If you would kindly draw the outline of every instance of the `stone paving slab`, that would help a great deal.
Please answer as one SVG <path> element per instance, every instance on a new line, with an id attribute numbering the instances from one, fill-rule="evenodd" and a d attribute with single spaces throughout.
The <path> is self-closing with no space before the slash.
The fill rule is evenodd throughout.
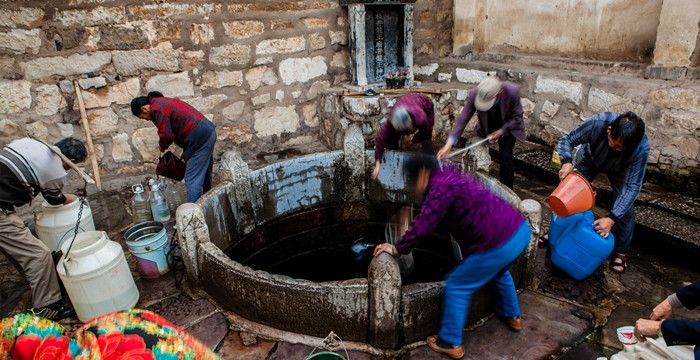
<path id="1" fill-rule="evenodd" d="M 215 306 L 206 299 L 198 299 L 194 300 L 183 294 L 166 299 L 146 308 L 162 316 L 171 322 L 177 325 L 185 328 L 189 326 L 194 322 L 209 316 L 217 311 Z"/>
<path id="2" fill-rule="evenodd" d="M 617 338 L 616 329 L 622 326 L 633 326 L 638 318 L 648 318 L 651 309 L 637 304 L 626 304 L 617 307 L 611 314 L 605 327 L 603 328 L 602 333 L 601 345 L 621 350 L 623 347 Z"/>
<path id="3" fill-rule="evenodd" d="M 152 279 L 140 278 L 135 281 L 140 295 L 137 307 L 148 307 L 159 301 L 178 294 L 182 291 L 176 287 L 172 273 L 170 272 L 156 279 Z"/>
<path id="4" fill-rule="evenodd" d="M 189 327 L 185 328 L 191 335 L 198 339 L 208 347 L 213 350 L 215 350 L 228 333 L 230 324 L 225 316 L 222 313 L 218 312 L 196 323 Z"/>
<path id="5" fill-rule="evenodd" d="M 271 350 L 275 347 L 276 343 L 274 342 L 257 339 L 256 343 L 248 346 L 244 345 L 238 332 L 232 330 L 224 339 L 221 347 L 218 352 L 222 359 L 227 360 L 266 360 Z"/>

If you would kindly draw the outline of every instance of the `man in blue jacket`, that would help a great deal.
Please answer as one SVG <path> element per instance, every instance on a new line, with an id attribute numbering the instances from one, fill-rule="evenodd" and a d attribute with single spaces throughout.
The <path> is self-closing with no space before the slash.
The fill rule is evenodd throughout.
<path id="1" fill-rule="evenodd" d="M 668 319 L 671 315 L 674 308 L 684 307 L 690 310 L 694 309 L 700 305 L 700 280 L 681 289 L 668 297 L 654 308 L 649 319 L 638 319 L 635 325 L 635 335 L 639 339 L 643 341 L 645 336 L 656 336 L 660 333 L 663 337 L 667 345 L 671 346 L 676 345 L 696 345 L 694 352 L 696 359 L 700 358 L 700 338 L 700 320 L 672 320 Z"/>
<path id="2" fill-rule="evenodd" d="M 645 173 L 649 151 L 649 143 L 645 133 L 644 121 L 631 111 L 621 114 L 610 112 L 598 113 L 575 128 L 561 139 L 557 146 L 562 166 L 558 176 L 563 179 L 574 169 L 591 182 L 601 172 L 607 175 L 613 190 L 613 206 L 608 215 L 594 222 L 596 231 L 606 238 L 611 230 L 615 237 L 615 246 L 611 264 L 612 271 L 623 273 L 627 266 L 627 254 L 631 244 L 635 223 L 633 204 L 641 189 Z M 576 159 L 572 158 L 573 147 L 582 145 L 576 154 Z"/>

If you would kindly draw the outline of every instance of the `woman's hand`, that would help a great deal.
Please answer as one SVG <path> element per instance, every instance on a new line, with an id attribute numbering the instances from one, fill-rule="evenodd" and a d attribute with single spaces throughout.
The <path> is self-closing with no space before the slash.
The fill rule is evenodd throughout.
<path id="1" fill-rule="evenodd" d="M 661 323 L 660 321 L 656 321 L 644 319 L 638 319 L 635 324 L 634 329 L 634 334 L 637 339 L 643 342 L 646 336 L 655 336 L 659 333 Z"/>
<path id="2" fill-rule="evenodd" d="M 604 217 L 597 220 L 595 220 L 593 224 L 596 232 L 600 235 L 606 238 L 607 238 L 615 222 L 612 218 L 608 217 Z"/>
<path id="3" fill-rule="evenodd" d="M 561 168 L 558 173 L 560 180 L 563 180 L 567 175 L 573 171 L 573 167 L 572 163 L 566 163 L 561 166 Z"/>
<path id="4" fill-rule="evenodd" d="M 438 151 L 437 155 L 438 159 L 442 159 L 446 157 L 449 153 L 452 147 L 452 145 L 448 143 L 447 143 Z"/>
<path id="5" fill-rule="evenodd" d="M 384 243 L 377 245 L 374 250 L 373 255 L 375 257 L 384 252 L 388 253 L 389 255 L 393 256 L 396 254 L 396 250 L 394 246 L 391 244 L 387 243 Z"/>
<path id="6" fill-rule="evenodd" d="M 376 161 L 375 164 L 375 166 L 372 173 L 372 178 L 373 180 L 377 180 L 379 174 L 380 166 L 380 161 Z"/>

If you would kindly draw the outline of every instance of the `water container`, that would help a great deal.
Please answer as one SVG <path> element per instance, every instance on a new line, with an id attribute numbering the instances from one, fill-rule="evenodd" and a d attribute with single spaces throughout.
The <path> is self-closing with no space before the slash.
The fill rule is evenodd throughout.
<path id="1" fill-rule="evenodd" d="M 57 271 L 65 287 L 79 319 L 84 322 L 101 315 L 111 312 L 132 309 L 140 297 L 122 249 L 118 243 L 110 240 L 104 231 L 90 231 L 78 234 L 68 254 L 70 241 L 65 241 L 61 248 L 64 254 L 57 265 Z"/>
<path id="2" fill-rule="evenodd" d="M 167 200 L 163 194 L 160 190 L 160 184 L 156 183 L 154 179 L 150 179 L 149 184 L 151 187 L 151 192 L 149 196 L 149 201 L 154 221 L 166 223 L 170 218 L 170 211 Z"/>
<path id="3" fill-rule="evenodd" d="M 80 201 L 75 195 L 65 195 L 76 199 L 67 205 L 50 205 L 45 200 L 42 204 L 42 209 L 41 213 L 37 214 L 35 221 L 38 238 L 52 251 L 57 251 L 61 248 L 61 244 L 67 239 L 72 239 L 77 220 L 80 205 Z M 79 232 L 90 231 L 94 231 L 95 227 L 91 210 L 89 204 L 85 201 L 81 217 Z"/>
<path id="4" fill-rule="evenodd" d="M 551 248 L 551 261 L 559 268 L 565 271 L 576 280 L 581 280 L 592 274 L 605 259 L 611 254 L 614 244 L 614 237 L 611 232 L 606 239 L 596 233 L 592 224 L 594 220 L 592 212 L 587 211 L 562 218 L 552 214 L 550 225 L 549 239 Z"/>
<path id="5" fill-rule="evenodd" d="M 144 189 L 141 184 L 137 184 L 132 186 L 132 191 L 134 192 L 134 196 L 131 201 L 132 219 L 134 224 L 138 224 L 144 222 L 151 221 L 153 220 L 149 202 L 144 195 Z"/>
<path id="6" fill-rule="evenodd" d="M 166 195 L 171 213 L 174 215 L 176 210 L 181 204 L 185 202 L 186 197 L 181 182 L 170 181 L 165 190 Z"/>
<path id="7" fill-rule="evenodd" d="M 170 243 L 168 235 L 162 223 L 152 221 L 138 224 L 128 229 L 124 235 L 128 247 L 131 253 L 137 258 L 139 271 L 144 277 L 151 278 L 156 278 L 169 271 L 169 264 L 168 260 L 171 255 L 172 244 Z"/>

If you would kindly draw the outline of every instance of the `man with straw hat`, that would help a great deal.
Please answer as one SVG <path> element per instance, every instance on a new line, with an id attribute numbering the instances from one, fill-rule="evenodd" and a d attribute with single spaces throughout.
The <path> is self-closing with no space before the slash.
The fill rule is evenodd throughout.
<path id="1" fill-rule="evenodd" d="M 432 142 L 432 134 L 434 122 L 434 109 L 432 100 L 425 96 L 421 95 L 412 94 L 401 96 L 397 101 L 388 116 L 387 120 L 378 133 L 376 137 L 375 156 L 375 166 L 372 175 L 373 179 L 377 179 L 383 154 L 385 149 L 398 149 L 401 136 L 408 135 L 413 135 L 411 142 L 414 144 L 420 144 L 422 153 L 434 154 L 434 150 Z"/>
<path id="2" fill-rule="evenodd" d="M 438 158 L 445 158 L 457 141 L 475 112 L 478 118 L 477 135 L 483 138 L 487 137 L 492 141 L 498 140 L 499 145 L 500 181 L 507 186 L 512 189 L 514 176 L 513 155 L 513 150 L 516 139 L 525 140 L 525 129 L 523 121 L 523 113 L 520 94 L 517 85 L 507 82 L 501 82 L 496 76 L 488 76 L 475 88 L 470 90 L 464 109 L 458 118 L 446 144 L 438 151 Z"/>

